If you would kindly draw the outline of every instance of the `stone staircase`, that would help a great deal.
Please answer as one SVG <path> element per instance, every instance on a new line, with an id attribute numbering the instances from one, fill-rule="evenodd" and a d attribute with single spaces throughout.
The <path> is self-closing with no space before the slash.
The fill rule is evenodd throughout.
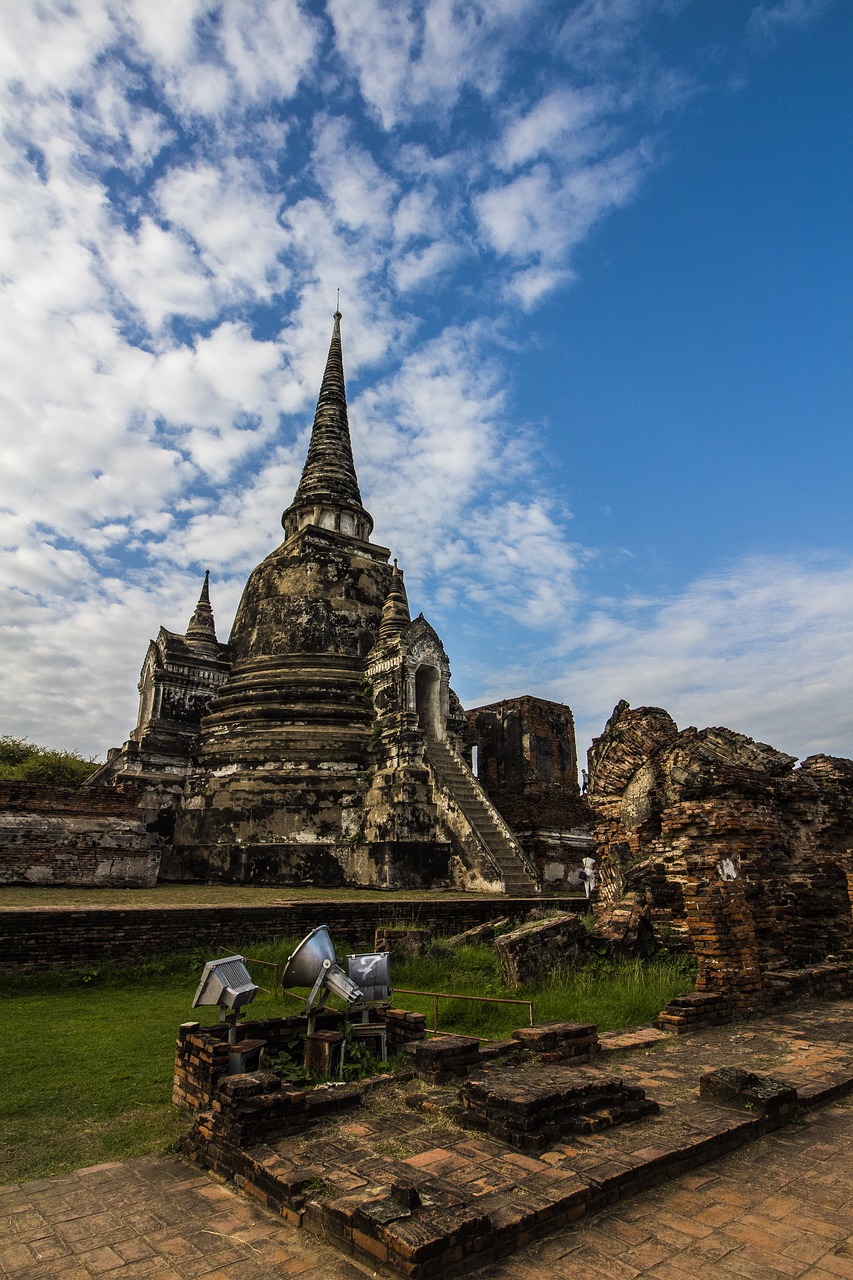
<path id="1" fill-rule="evenodd" d="M 426 753 L 435 774 L 448 791 L 500 873 L 504 890 L 509 896 L 527 896 L 539 892 L 539 886 L 533 868 L 519 843 L 491 803 L 477 780 L 462 759 L 444 742 L 430 738 L 426 745 Z"/>

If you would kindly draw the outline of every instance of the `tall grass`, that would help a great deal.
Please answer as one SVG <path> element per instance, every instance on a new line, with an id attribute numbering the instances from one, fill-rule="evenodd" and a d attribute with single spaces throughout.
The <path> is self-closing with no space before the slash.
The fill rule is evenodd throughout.
<path id="1" fill-rule="evenodd" d="M 638 959 L 608 960 L 593 958 L 583 969 L 568 969 L 552 974 L 537 983 L 510 989 L 504 982 L 499 961 L 491 947 L 475 946 L 459 948 L 449 956 L 434 953 L 394 965 L 395 1004 L 425 1012 L 432 1023 L 434 1002 L 428 998 L 402 995 L 399 987 L 489 997 L 519 998 L 533 1001 L 535 1022 L 561 1021 L 594 1022 L 601 1031 L 639 1025 L 651 1021 L 673 997 L 692 989 L 695 981 L 695 965 L 692 958 L 663 953 L 644 961 Z M 527 1010 L 516 1006 L 465 1001 L 440 1001 L 439 1006 L 439 1030 L 501 1039 L 528 1020 Z"/>

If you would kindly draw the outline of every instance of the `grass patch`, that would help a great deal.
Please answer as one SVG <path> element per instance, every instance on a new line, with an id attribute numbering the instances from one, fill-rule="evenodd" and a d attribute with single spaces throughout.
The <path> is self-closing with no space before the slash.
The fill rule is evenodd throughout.
<path id="1" fill-rule="evenodd" d="M 0 1100 L 0 1148 L 4 1153 L 1 1181 L 12 1182 L 43 1177 L 98 1163 L 167 1149 L 187 1126 L 170 1103 L 178 1025 L 191 1019 L 206 1024 L 218 1022 L 218 1010 L 190 1008 L 202 968 L 193 958 L 175 957 L 157 964 L 123 970 L 116 965 L 97 971 L 78 971 L 4 979 L 5 998 L 0 1003 L 4 1029 L 4 1086 Z M 281 1004 L 261 994 L 252 1007 L 262 1017 L 281 1013 Z"/>
<path id="2" fill-rule="evenodd" d="M 662 953 L 645 961 L 592 959 L 583 969 L 556 973 L 536 984 L 511 989 L 505 985 L 496 951 L 486 946 L 467 946 L 446 956 L 436 953 L 393 965 L 394 987 L 473 995 L 533 1000 L 535 1022 L 562 1021 L 594 1022 L 601 1031 L 640 1025 L 652 1020 L 672 998 L 694 988 L 696 968 L 692 957 Z M 446 1000 L 439 1001 L 439 1030 L 491 1038 L 502 1038 L 527 1021 L 527 1010 L 522 1007 Z M 395 995 L 394 1003 L 426 1013 L 432 1026 L 435 1001 L 426 997 Z"/>
<path id="3" fill-rule="evenodd" d="M 2 1002 L 4 1033 L 4 1087 L 0 1101 L 0 1147 L 4 1152 L 2 1181 L 9 1182 L 53 1175 L 91 1164 L 167 1149 L 187 1126 L 170 1105 L 175 1042 L 179 1024 L 192 1019 L 206 1025 L 218 1022 L 217 1009 L 190 1009 L 207 952 L 175 954 L 150 963 L 4 978 Z M 536 1021 L 566 1020 L 595 1022 L 601 1030 L 647 1022 L 675 995 L 693 988 L 694 966 L 686 957 L 661 956 L 647 961 L 593 962 L 583 970 L 556 975 L 534 988 L 506 989 L 495 952 L 486 946 L 468 946 L 448 954 L 434 953 L 392 966 L 393 985 L 467 995 L 521 996 L 535 1000 Z M 528 1020 L 525 1008 L 442 1000 L 439 1027 L 447 1031 L 499 1039 Z M 281 964 L 299 939 L 282 939 L 275 943 L 248 944 L 242 951 L 248 956 Z M 246 1016 L 276 1016 L 300 1011 L 295 999 L 275 1000 L 261 992 Z M 433 1002 L 428 998 L 395 994 L 395 1005 L 425 1012 L 432 1022 Z M 341 956 L 355 949 L 336 937 L 336 949 Z M 254 980 L 269 985 L 267 971 L 256 967 Z"/>

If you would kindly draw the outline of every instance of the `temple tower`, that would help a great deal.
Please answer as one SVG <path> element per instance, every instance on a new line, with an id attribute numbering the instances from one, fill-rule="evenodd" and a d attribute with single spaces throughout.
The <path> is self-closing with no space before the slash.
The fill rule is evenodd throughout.
<path id="1" fill-rule="evenodd" d="M 230 666 L 230 649 L 217 640 L 213 611 L 210 602 L 208 570 L 205 575 L 199 598 L 185 633 L 178 633 L 161 626 L 156 639 L 149 642 L 138 685 L 139 705 L 137 724 L 122 747 L 110 751 L 106 762 L 89 781 L 89 785 L 114 784 L 131 781 L 162 787 L 168 781 L 173 788 L 181 787 L 190 766 L 190 757 L 199 733 L 202 716 L 216 691 L 228 677 Z"/>
<path id="2" fill-rule="evenodd" d="M 389 563 L 389 550 L 371 541 L 373 519 L 362 503 L 350 441 L 339 315 L 337 311 L 306 459 L 296 493 L 281 517 L 285 540 L 249 575 L 227 647 L 216 642 L 206 584 L 185 636 L 154 643 L 143 672 L 139 735 L 174 713 L 172 701 L 160 696 L 161 649 L 171 647 L 212 673 L 176 746 L 167 804 L 174 815 L 174 839 L 161 858 L 160 879 L 333 886 L 343 884 L 426 887 L 440 885 L 528 893 L 537 888 L 534 868 L 462 759 L 465 715 L 450 686 L 450 665 L 438 635 L 422 615 L 411 621 L 402 573 Z M 96 782 L 119 781 L 119 774 L 107 766 Z"/>
<path id="3" fill-rule="evenodd" d="M 369 541 L 374 522 L 362 503 L 350 445 L 339 315 L 337 311 L 307 457 L 294 499 L 282 516 L 285 539 L 248 577 L 229 641 L 233 658 L 230 678 L 212 701 L 205 716 L 182 812 L 178 815 L 174 853 L 164 870 L 170 877 L 195 878 L 199 873 L 237 880 L 266 879 L 282 882 L 342 883 L 348 854 L 360 835 L 359 779 L 368 767 L 373 708 L 364 686 L 364 658 L 374 644 L 392 577 L 388 549 Z"/>

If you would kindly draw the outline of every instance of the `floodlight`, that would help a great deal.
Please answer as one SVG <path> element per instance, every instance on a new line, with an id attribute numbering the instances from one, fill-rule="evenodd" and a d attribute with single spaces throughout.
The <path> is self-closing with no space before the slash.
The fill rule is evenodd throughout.
<path id="1" fill-rule="evenodd" d="M 347 955 L 346 959 L 347 973 L 350 979 L 360 987 L 363 993 L 363 1000 L 367 1003 L 389 1001 L 392 994 L 390 974 L 390 954 L 387 952 Z"/>
<path id="2" fill-rule="evenodd" d="M 299 944 L 288 960 L 282 978 L 282 987 L 307 986 L 311 988 L 305 1012 L 309 1014 L 322 987 L 318 1009 L 323 1007 L 329 990 L 350 1004 L 363 1000 L 362 990 L 344 972 L 337 963 L 328 927 L 321 925 L 312 930 Z"/>
<path id="3" fill-rule="evenodd" d="M 253 1001 L 259 989 L 252 981 L 243 956 L 235 955 L 207 962 L 197 991 L 192 1003 L 193 1008 L 201 1006 L 218 1006 L 220 1010 L 220 1021 L 229 1023 L 229 1043 L 234 1043 L 236 1036 L 236 1020 L 241 1007 Z"/>

